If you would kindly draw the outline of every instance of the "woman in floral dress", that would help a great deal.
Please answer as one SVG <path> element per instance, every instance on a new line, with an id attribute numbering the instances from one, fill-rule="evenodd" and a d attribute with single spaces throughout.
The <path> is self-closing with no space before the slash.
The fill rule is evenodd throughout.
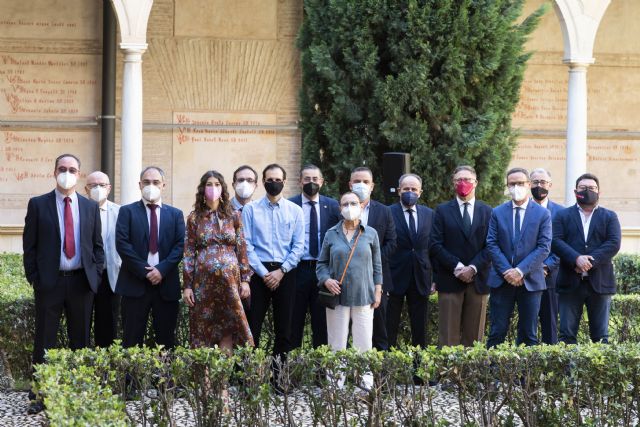
<path id="1" fill-rule="evenodd" d="M 254 344 L 241 300 L 250 296 L 249 280 L 252 273 L 248 260 L 240 213 L 233 212 L 223 176 L 216 171 L 208 171 L 202 176 L 197 190 L 194 210 L 188 216 L 185 242 L 183 276 L 183 298 L 190 308 L 190 338 L 192 347 L 212 347 L 216 345 L 230 353 L 235 345 Z"/>

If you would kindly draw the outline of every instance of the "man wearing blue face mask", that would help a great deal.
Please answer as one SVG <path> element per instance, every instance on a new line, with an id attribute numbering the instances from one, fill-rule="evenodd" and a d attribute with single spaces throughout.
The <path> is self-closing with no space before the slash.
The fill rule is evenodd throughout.
<path id="1" fill-rule="evenodd" d="M 380 305 L 374 311 L 373 336 L 373 347 L 383 351 L 389 348 L 386 326 L 386 311 L 389 292 L 393 289 L 393 285 L 389 265 L 389 260 L 395 250 L 396 244 L 396 230 L 390 209 L 383 204 L 371 199 L 371 193 L 374 187 L 372 171 L 367 167 L 357 167 L 352 170 L 349 183 L 351 191 L 357 195 L 362 205 L 361 221 L 362 225 L 368 225 L 376 230 L 380 244 L 383 275 L 383 291 Z"/>
<path id="2" fill-rule="evenodd" d="M 422 180 L 418 175 L 409 173 L 400 177 L 398 189 L 400 197 L 400 201 L 390 207 L 394 221 L 397 237 L 397 245 L 395 253 L 390 257 L 389 263 L 394 287 L 390 292 L 387 313 L 387 333 L 390 346 L 396 346 L 399 324 L 404 301 L 406 298 L 411 328 L 412 345 L 426 347 L 426 320 L 428 297 L 432 290 L 431 271 L 431 264 L 429 256 L 429 238 L 433 220 L 433 209 L 417 204 L 422 192 Z"/>

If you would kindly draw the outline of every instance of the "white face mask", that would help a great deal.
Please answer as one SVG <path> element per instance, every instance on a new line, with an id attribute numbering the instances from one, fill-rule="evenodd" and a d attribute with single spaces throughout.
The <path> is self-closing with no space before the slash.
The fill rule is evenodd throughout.
<path id="1" fill-rule="evenodd" d="M 509 192 L 513 200 L 517 202 L 523 200 L 528 196 L 529 192 L 527 188 L 523 186 L 521 186 L 515 185 L 517 186 L 509 187 Z"/>
<path id="2" fill-rule="evenodd" d="M 160 199 L 161 193 L 161 189 L 154 185 L 146 185 L 142 190 L 142 196 L 146 201 L 154 203 L 158 201 Z"/>
<path id="3" fill-rule="evenodd" d="M 77 181 L 77 176 L 67 171 L 63 173 L 59 173 L 56 178 L 58 185 L 62 188 L 66 190 L 68 190 L 72 188 L 76 185 Z"/>
<path id="4" fill-rule="evenodd" d="M 91 199 L 99 203 L 100 204 L 106 199 L 108 194 L 107 189 L 99 186 L 90 189 L 90 195 Z"/>
<path id="5" fill-rule="evenodd" d="M 343 208 L 342 207 L 341 214 L 344 218 L 344 219 L 352 221 L 360 218 L 361 214 L 361 209 L 360 205 L 352 206 L 351 205 Z"/>
<path id="6" fill-rule="evenodd" d="M 253 194 L 255 190 L 255 186 L 248 182 L 245 181 L 238 183 L 235 188 L 235 192 L 237 196 L 243 199 L 247 199 L 251 197 Z"/>
<path id="7" fill-rule="evenodd" d="M 352 185 L 351 191 L 356 194 L 361 202 L 366 200 L 369 199 L 371 193 L 371 189 L 369 185 L 364 183 L 356 183 Z"/>

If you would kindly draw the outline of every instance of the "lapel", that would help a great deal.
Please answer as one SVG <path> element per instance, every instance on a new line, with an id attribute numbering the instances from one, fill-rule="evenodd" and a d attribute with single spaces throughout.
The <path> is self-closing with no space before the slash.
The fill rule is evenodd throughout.
<path id="1" fill-rule="evenodd" d="M 159 219 L 160 223 L 159 222 L 158 247 L 158 251 L 160 255 L 160 259 L 163 259 L 165 255 L 163 251 L 165 240 L 163 237 L 172 236 L 171 230 L 173 221 L 170 217 L 170 213 L 167 204 L 166 206 L 163 202 Z"/>
<path id="2" fill-rule="evenodd" d="M 329 212 L 329 208 L 322 195 L 318 199 L 318 205 L 320 220 L 320 234 L 323 235 L 327 232 L 327 221 Z"/>
<path id="3" fill-rule="evenodd" d="M 462 218 L 457 198 L 454 198 L 450 203 L 451 214 L 456 222 L 457 226 L 461 230 L 463 235 L 468 239 L 470 237 L 464 231 L 463 223 L 462 222 Z M 472 230 L 474 225 L 477 221 L 472 221 Z M 474 206 L 474 218 L 476 218 L 475 215 L 475 203 Z"/>
<path id="4" fill-rule="evenodd" d="M 376 216 L 376 206 L 373 200 L 370 199 L 369 206 L 369 211 L 367 221 L 367 226 L 369 226 L 375 228 Z"/>
<path id="5" fill-rule="evenodd" d="M 148 250 L 149 240 L 149 226 L 150 228 L 149 222 L 147 218 L 146 208 L 142 200 L 137 203 L 137 208 L 139 219 L 143 228 L 145 244 Z"/>
<path id="6" fill-rule="evenodd" d="M 91 233 L 85 232 L 84 227 L 89 223 L 83 219 L 88 218 L 88 211 L 87 211 L 89 204 L 84 202 L 86 201 L 79 194 L 77 195 L 78 205 L 79 218 L 80 224 L 79 222 L 80 236 L 81 241 L 80 243 L 82 248 L 82 242 L 83 236 L 91 236 Z"/>
<path id="7" fill-rule="evenodd" d="M 400 202 L 393 205 L 392 214 L 396 216 L 395 224 L 404 224 L 398 229 L 397 227 L 396 232 L 397 234 L 401 233 L 406 235 L 407 239 L 411 241 L 411 235 L 406 219 L 404 209 Z"/>
<path id="8" fill-rule="evenodd" d="M 106 202 L 107 220 L 107 225 L 103 224 L 103 228 L 105 225 L 107 228 L 105 235 L 107 240 L 111 239 L 112 230 L 115 230 L 115 222 L 118 218 L 114 216 L 115 211 L 113 203 L 109 201 Z M 102 242 L 105 243 L 107 242 Z"/>
<path id="9" fill-rule="evenodd" d="M 585 242 L 584 233 L 584 228 L 577 204 L 575 204 L 572 209 L 571 216 L 573 220 L 575 223 L 577 230 L 579 230 L 580 237 L 581 241 L 587 243 Z"/>
<path id="10" fill-rule="evenodd" d="M 533 220 L 532 216 L 535 215 L 534 210 L 535 209 L 533 203 L 536 203 L 532 200 L 529 200 L 526 210 L 524 212 L 524 217 L 522 221 L 522 224 L 520 232 L 520 240 L 525 234 L 528 226 Z M 512 217 L 513 219 L 513 214 Z M 513 226 L 513 221 L 512 224 Z"/>
<path id="11" fill-rule="evenodd" d="M 469 239 L 474 235 L 477 229 L 479 224 L 483 222 L 481 218 L 480 217 L 478 200 L 477 199 L 474 201 L 473 212 L 473 218 L 469 234 L 467 237 Z M 457 217 L 459 218 L 461 224 L 462 219 L 459 210 L 458 213 Z"/>
<path id="12" fill-rule="evenodd" d="M 55 190 L 49 193 L 49 197 L 46 203 L 49 211 L 50 218 L 55 218 L 55 231 L 59 241 L 63 241 L 61 239 L 59 222 L 57 205 Z"/>

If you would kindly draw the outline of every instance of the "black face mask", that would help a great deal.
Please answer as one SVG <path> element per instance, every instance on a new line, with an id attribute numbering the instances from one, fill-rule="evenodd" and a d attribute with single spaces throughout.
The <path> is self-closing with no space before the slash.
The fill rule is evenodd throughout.
<path id="1" fill-rule="evenodd" d="M 312 182 L 308 182 L 303 185 L 303 191 L 306 195 L 310 197 L 314 197 L 319 191 L 320 187 L 319 184 Z"/>
<path id="2" fill-rule="evenodd" d="M 576 192 L 576 199 L 578 204 L 585 205 L 593 205 L 597 204 L 600 195 L 596 192 L 588 189 L 586 190 Z"/>
<path id="3" fill-rule="evenodd" d="M 282 182 L 268 181 L 264 183 L 264 187 L 267 193 L 273 197 L 277 196 L 278 195 L 282 192 L 284 186 L 284 182 Z"/>
<path id="4" fill-rule="evenodd" d="M 540 201 L 547 197 L 549 190 L 539 186 L 535 187 L 532 187 L 531 190 L 532 195 L 536 200 Z"/>

